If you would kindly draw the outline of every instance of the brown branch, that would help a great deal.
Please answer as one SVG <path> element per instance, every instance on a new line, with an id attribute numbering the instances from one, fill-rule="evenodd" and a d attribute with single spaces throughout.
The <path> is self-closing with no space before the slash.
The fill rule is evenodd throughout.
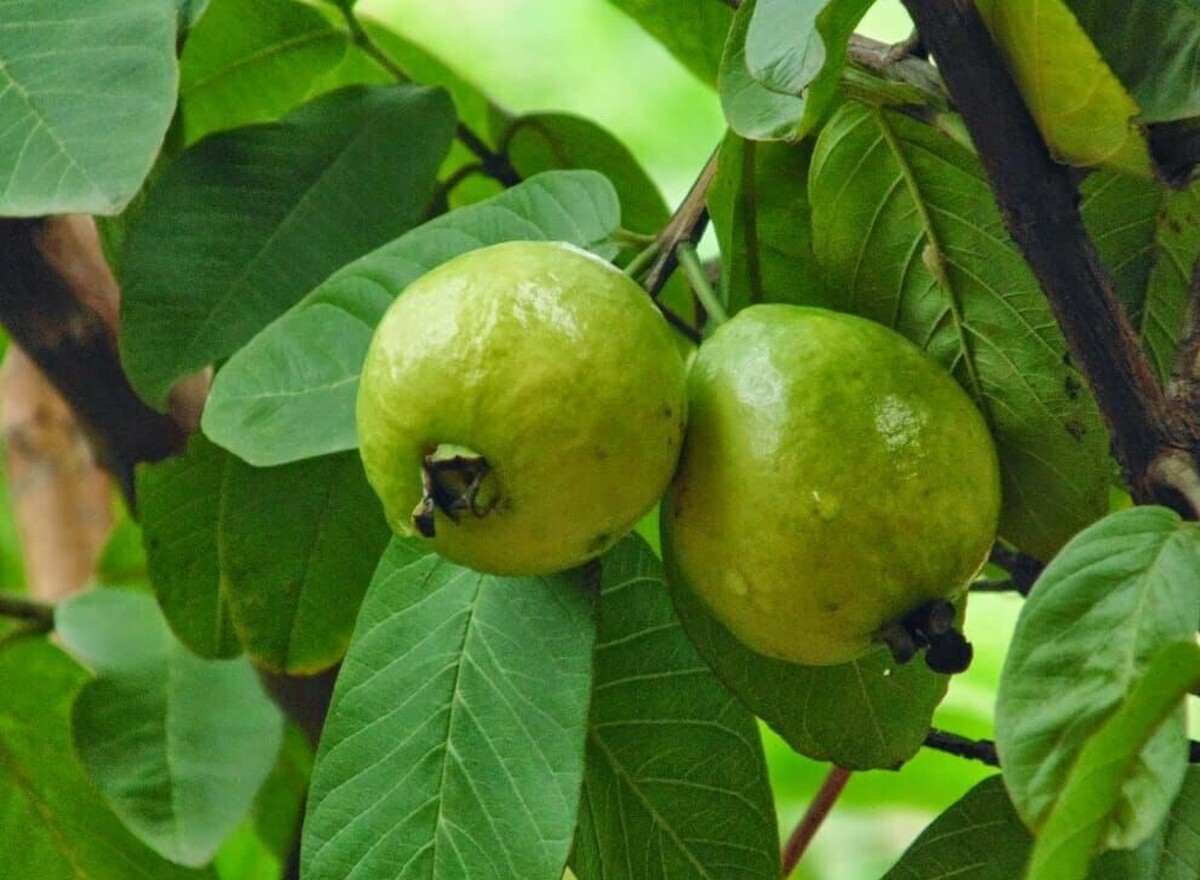
<path id="1" fill-rule="evenodd" d="M 652 298 L 656 298 L 678 266 L 677 247 L 681 242 L 698 243 L 708 223 L 707 195 L 717 170 L 718 147 L 713 152 L 694 182 L 688 193 L 659 235 L 660 251 L 659 255 L 646 274 L 643 285 Z"/>
<path id="2" fill-rule="evenodd" d="M 923 746 L 955 756 L 978 761 L 993 767 L 999 767 L 1000 763 L 994 742 L 990 740 L 972 740 L 952 733 L 931 729 L 924 741 Z"/>
<path id="3" fill-rule="evenodd" d="M 0 617 L 21 621 L 33 625 L 41 631 L 48 632 L 54 628 L 54 605 L 29 597 L 0 592 Z"/>
<path id="4" fill-rule="evenodd" d="M 989 557 L 989 562 L 1002 568 L 1009 573 L 1012 590 L 1027 596 L 1045 567 L 1043 563 L 1036 559 L 1020 552 L 1009 548 L 1002 544 L 995 543 Z"/>
<path id="5" fill-rule="evenodd" d="M 1149 467 L 1165 448 L 1192 448 L 1197 432 L 1179 412 L 1173 412 L 1141 349 L 1137 336 L 1114 291 L 1112 282 L 1083 224 L 1078 205 L 1078 194 L 1071 171 L 1053 160 L 976 8 L 963 0 L 903 0 L 932 55 L 978 151 L 1008 230 L 1041 284 L 1073 357 L 1086 377 L 1112 433 L 1114 449 L 1134 498 L 1140 501 L 1160 501 L 1181 507 L 1178 497 L 1153 485 Z"/>
<path id="6" fill-rule="evenodd" d="M 853 772 L 833 765 L 829 771 L 818 792 L 798 824 L 789 837 L 783 848 L 781 856 L 781 877 L 786 880 L 792 873 L 844 789 Z"/>
<path id="7" fill-rule="evenodd" d="M 88 240 L 88 231 L 94 237 L 94 226 L 80 224 L 77 218 L 62 217 L 45 219 L 0 219 L 0 320 L 15 342 L 25 351 L 67 401 L 96 448 L 98 462 L 116 477 L 129 499 L 133 497 L 133 468 L 138 462 L 159 460 L 182 449 L 186 432 L 170 417 L 152 410 L 137 397 L 124 374 L 113 337 L 114 314 L 106 317 L 93 305 L 106 299 L 97 295 L 97 286 L 115 283 L 100 257 L 98 266 L 85 255 L 99 253 L 99 243 Z"/>

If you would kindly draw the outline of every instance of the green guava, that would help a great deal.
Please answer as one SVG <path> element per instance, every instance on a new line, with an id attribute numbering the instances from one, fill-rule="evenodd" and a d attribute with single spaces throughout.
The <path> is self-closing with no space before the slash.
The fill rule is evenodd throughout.
<path id="1" fill-rule="evenodd" d="M 884 326 L 847 314 L 789 305 L 757 305 L 742 310 L 700 347 L 689 375 L 689 418 L 681 464 L 662 506 L 662 539 L 669 575 L 687 585 L 735 636 L 761 654 L 805 665 L 829 665 L 852 661 L 880 647 L 885 630 L 928 602 L 958 598 L 986 560 L 996 534 L 1000 505 L 999 463 L 988 428 L 974 404 L 943 369 L 910 342 Z"/>
<path id="2" fill-rule="evenodd" d="M 600 554 L 631 529 L 664 493 L 678 460 L 686 417 L 686 369 L 669 328 L 643 289 L 608 263 L 564 242 L 509 242 L 472 251 L 446 262 L 413 282 L 387 311 L 375 333 L 366 358 L 357 399 L 358 440 L 367 478 L 383 502 L 389 524 L 398 535 L 423 534 L 444 557 L 480 571 L 501 574 L 538 574 L 567 569 Z"/>

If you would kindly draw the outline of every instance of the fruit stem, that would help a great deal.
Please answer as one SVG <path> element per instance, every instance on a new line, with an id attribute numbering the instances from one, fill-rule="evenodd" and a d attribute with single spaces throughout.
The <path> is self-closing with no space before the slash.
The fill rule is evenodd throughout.
<path id="1" fill-rule="evenodd" d="M 658 256 L 661 248 L 659 243 L 656 239 L 634 256 L 623 270 L 624 274 L 634 279 L 641 275 Z"/>
<path id="2" fill-rule="evenodd" d="M 708 279 L 703 266 L 691 242 L 680 242 L 676 248 L 677 259 L 698 299 L 711 319 L 719 326 L 729 320 L 728 314 L 716 295 Z"/>
<path id="3" fill-rule="evenodd" d="M 832 765 L 816 795 L 784 846 L 781 856 L 781 879 L 786 880 L 794 870 L 842 792 L 853 771 Z"/>

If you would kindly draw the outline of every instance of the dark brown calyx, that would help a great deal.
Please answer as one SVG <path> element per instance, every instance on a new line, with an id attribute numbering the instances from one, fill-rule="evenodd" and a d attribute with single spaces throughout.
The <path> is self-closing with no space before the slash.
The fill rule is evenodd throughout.
<path id="1" fill-rule="evenodd" d="M 923 603 L 900 620 L 891 622 L 880 631 L 879 637 L 887 645 L 898 665 L 906 663 L 920 650 L 925 650 L 925 662 L 933 671 L 943 674 L 961 673 L 968 668 L 973 656 L 973 648 L 954 623 L 957 612 L 954 605 L 947 600 L 939 599 Z"/>
<path id="2" fill-rule="evenodd" d="M 464 513 L 480 518 L 486 516 L 496 505 L 498 498 L 489 476 L 492 468 L 484 457 L 464 447 L 443 443 L 421 461 L 423 496 L 412 512 L 413 525 L 422 536 L 433 538 L 436 532 L 435 519 L 436 512 L 440 511 L 456 524 Z"/>

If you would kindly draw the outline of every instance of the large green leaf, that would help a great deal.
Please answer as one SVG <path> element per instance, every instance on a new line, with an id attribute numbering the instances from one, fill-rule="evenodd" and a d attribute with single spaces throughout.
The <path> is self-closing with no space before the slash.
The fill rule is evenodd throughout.
<path id="1" fill-rule="evenodd" d="M 59 650 L 41 639 L 25 639 L 0 646 L 0 764 L 0 871 L 11 880 L 197 880 L 215 880 L 211 871 L 182 868 L 166 861 L 134 837 L 112 813 L 77 762 L 70 738 L 71 705 L 87 678 L 86 673 Z"/>
<path id="2" fill-rule="evenodd" d="M 523 579 L 485 576 L 451 564 L 413 544 L 395 540 L 383 558 L 362 609 L 351 648 L 339 677 L 320 746 L 304 829 L 303 874 L 309 880 L 380 877 L 503 880 L 559 880 L 574 832 L 583 767 L 594 636 L 591 604 L 578 574 Z"/>
<path id="3" fill-rule="evenodd" d="M 1109 65 L 1136 99 L 1141 111 L 1140 120 L 1148 122 L 1159 122 L 1200 116 L 1200 9 L 1190 0 L 1167 2 L 1160 0 L 1064 0 Z"/>
<path id="4" fill-rule="evenodd" d="M 247 813 L 258 790 L 275 763 L 282 739 L 283 719 L 277 707 L 267 698 L 252 666 L 244 658 L 226 661 L 198 659 L 174 639 L 149 594 L 124 590 L 100 589 L 78 594 L 56 609 L 56 631 L 68 648 L 99 675 L 83 687 L 73 707 L 71 723 L 76 750 L 94 782 L 125 825 L 152 848 L 175 863 L 198 867 L 206 864 Z"/>
<path id="5" fill-rule="evenodd" d="M 1200 616 L 1200 597 L 1195 588 L 1196 559 L 1200 558 L 1200 527 L 1162 507 L 1138 507 L 1113 514 L 1084 531 L 1068 544 L 1043 572 L 1022 611 L 1004 667 L 996 708 L 996 736 L 1008 787 L 1019 813 L 1031 827 L 1040 828 L 1060 798 L 1068 776 L 1086 742 L 1122 702 L 1152 657 L 1164 646 L 1193 638 Z M 1169 803 L 1162 793 L 1176 791 L 1182 778 L 1187 735 L 1182 707 L 1146 744 L 1132 777 L 1122 786 L 1122 808 L 1106 839 L 1109 846 L 1135 845 L 1161 821 Z"/>
<path id="6" fill-rule="evenodd" d="M 1111 469 L 1108 435 L 1078 372 L 1067 361 L 1065 343 L 1034 276 L 1006 233 L 984 173 L 973 154 L 944 133 L 900 114 L 849 102 L 833 116 L 818 138 L 809 181 L 813 223 L 813 249 L 825 272 L 827 305 L 866 316 L 892 327 L 922 347 L 954 374 L 988 419 L 1000 456 L 1003 484 L 1001 534 L 1032 555 L 1047 560 L 1070 536 L 1106 512 Z"/>
<path id="7" fill-rule="evenodd" d="M 920 659 L 898 667 L 884 648 L 853 663 L 823 667 L 807 667 L 763 656 L 746 647 L 715 618 L 675 572 L 670 553 L 665 554 L 669 591 L 686 632 L 698 651 L 725 685 L 754 713 L 774 729 L 792 748 L 811 759 L 827 761 L 849 769 L 896 769 L 920 748 L 930 727 L 931 715 L 946 693 L 949 677 L 931 672 Z"/>
<path id="8" fill-rule="evenodd" d="M 610 0 L 610 2 L 635 20 L 695 75 L 709 85 L 715 85 L 723 46 L 730 27 L 732 12 L 726 4 L 709 0 Z"/>
<path id="9" fill-rule="evenodd" d="M 226 598 L 232 623 L 245 650 L 263 668 L 295 674 L 314 673 L 333 665 L 345 654 L 361 600 L 390 534 L 375 494 L 368 485 L 357 453 L 343 453 L 261 470 L 232 459 L 228 464 L 223 485 L 218 532 L 222 592 Z"/>
<path id="10" fill-rule="evenodd" d="M 1002 776 L 993 776 L 978 784 L 927 827 L 882 880 L 1011 880 L 1020 877 L 1033 845 L 1033 837 L 1021 822 L 1005 791 Z M 1132 852 L 1109 852 L 1097 858 L 1087 876 L 1092 880 L 1191 880 L 1200 874 L 1200 768 L 1189 769 L 1184 786 L 1171 808 L 1170 816 L 1149 840 Z"/>
<path id="11" fill-rule="evenodd" d="M 154 464 L 140 464 L 137 473 L 137 489 L 149 577 L 163 614 L 178 639 L 197 655 L 210 658 L 231 658 L 241 651 L 230 621 L 226 598 L 221 588 L 217 546 L 217 525 L 225 472 L 232 457 L 197 431 L 191 438 L 185 455 Z"/>
<path id="12" fill-rule="evenodd" d="M 1185 697 L 1200 686 L 1200 648 L 1192 638 L 1166 646 L 1156 653 L 1127 696 L 1080 751 L 1058 799 L 1038 835 L 1030 861 L 1027 880 L 1084 880 L 1093 856 L 1106 841 L 1130 848 L 1149 838 L 1170 807 L 1164 802 L 1153 816 L 1138 823 L 1139 829 L 1131 836 L 1128 819 L 1121 815 L 1127 806 L 1123 796 L 1125 787 L 1137 781 L 1140 752 L 1162 723 L 1181 714 Z M 1181 749 L 1174 758 L 1179 770 L 1174 784 L 1161 785 L 1154 793 L 1159 802 L 1173 800 L 1183 784 L 1188 759 Z"/>
<path id="13" fill-rule="evenodd" d="M 0 0 L 0 216 L 23 216 L 78 212 L 116 214 L 134 196 L 155 160 L 173 113 L 178 75 L 175 53 L 177 9 L 162 0 L 89 0 L 85 4 Z"/>
<path id="14" fill-rule="evenodd" d="M 1140 107 L 1106 63 L 1063 0 L 981 0 L 976 4 L 1005 57 L 1014 79 L 1051 152 L 1061 161 L 1082 166 L 1104 165 L 1146 175 L 1150 174 L 1150 159 L 1144 135 L 1133 123 Z"/>
<path id="15" fill-rule="evenodd" d="M 1200 254 L 1200 224 L 1194 221 L 1200 212 L 1200 183 L 1179 191 L 1139 177 L 1102 172 L 1090 175 L 1081 187 L 1083 217 L 1143 342 L 1143 346 L 1160 380 L 1167 381 L 1172 373 L 1175 348 L 1185 329 L 1193 265 Z"/>
<path id="16" fill-rule="evenodd" d="M 812 249 L 811 207 L 808 198 L 807 178 L 813 145 L 811 138 L 796 144 L 758 142 L 744 139 L 729 132 L 719 153 L 718 172 L 707 199 L 720 249 L 725 301 L 730 314 L 757 302 L 803 302 L 813 305 L 825 304 L 824 284 Z"/>
<path id="17" fill-rule="evenodd" d="M 571 865 L 579 880 L 686 880 L 692 878 L 777 880 L 780 871 L 777 829 L 761 743 L 753 717 L 717 681 L 690 644 L 664 590 L 662 566 L 642 538 L 631 535 L 602 557 L 602 586 L 594 694 L 588 733 L 587 762 L 580 816 Z"/>
<path id="18" fill-rule="evenodd" d="M 772 91 L 790 95 L 804 95 L 803 114 L 799 129 L 801 134 L 811 131 L 835 98 L 839 78 L 845 61 L 849 37 L 875 0 L 758 0 L 745 39 L 745 64 L 751 76 Z"/>
<path id="19" fill-rule="evenodd" d="M 724 114 L 729 127 L 740 136 L 753 140 L 781 140 L 798 136 L 800 123 L 804 116 L 804 100 L 800 96 L 773 91 L 752 76 L 746 65 L 746 36 L 755 11 L 756 0 L 744 0 L 736 12 L 720 64 L 718 82 L 718 89 Z"/>
<path id="20" fill-rule="evenodd" d="M 173 383 L 184 374 L 227 356 L 336 269 L 419 223 L 429 209 L 437 169 L 453 135 L 453 108 L 443 92 L 414 87 L 392 86 L 341 90 L 308 103 L 279 122 L 213 135 L 194 146 L 168 167 L 159 185 L 150 193 L 138 222 L 129 232 L 124 268 L 122 357 L 134 386 L 151 404 L 161 407 Z"/>
<path id="21" fill-rule="evenodd" d="M 293 0 L 213 0 L 205 16 L 189 35 L 180 59 L 180 104 L 184 139 L 188 144 L 211 132 L 280 118 L 305 98 L 317 78 L 340 62 L 348 45 L 346 34 L 313 8 Z"/>
<path id="22" fill-rule="evenodd" d="M 354 407 L 358 378 L 371 333 L 386 308 L 409 283 L 433 267 L 461 253 L 490 244 L 510 240 L 563 240 L 611 257 L 617 252 L 610 239 L 620 224 L 620 211 L 615 190 L 603 176 L 589 170 L 540 174 L 490 200 L 440 216 L 338 271 L 301 303 L 274 322 L 231 359 L 216 379 L 204 414 L 203 427 L 214 440 L 255 465 L 273 465 L 357 447 Z"/>

